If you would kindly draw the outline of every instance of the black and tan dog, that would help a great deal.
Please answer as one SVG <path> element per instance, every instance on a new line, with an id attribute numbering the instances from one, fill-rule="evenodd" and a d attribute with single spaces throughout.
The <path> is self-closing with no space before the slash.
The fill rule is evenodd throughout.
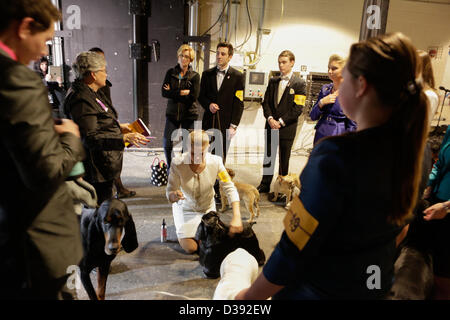
<path id="1" fill-rule="evenodd" d="M 253 223 L 243 223 L 243 233 L 235 234 L 232 238 L 229 234 L 229 226 L 222 222 L 216 212 L 210 212 L 202 216 L 202 220 L 197 230 L 195 238 L 199 243 L 199 261 L 203 268 L 203 272 L 207 277 L 216 278 L 220 276 L 220 265 L 226 256 L 238 248 L 243 248 L 249 253 L 254 256 L 259 266 L 265 264 L 265 255 L 259 244 L 257 237 L 252 228 Z"/>
<path id="2" fill-rule="evenodd" d="M 85 209 L 82 214 L 81 221 L 81 231 L 84 251 L 84 255 L 80 264 L 81 280 L 85 289 L 91 300 L 105 300 L 106 283 L 110 268 L 111 263 L 118 253 L 121 247 L 128 253 L 134 251 L 138 246 L 136 231 L 133 219 L 126 205 L 123 201 L 117 199 L 105 200 L 98 209 Z M 97 275 L 98 287 L 96 293 L 92 284 L 89 274 L 97 266 Z"/>

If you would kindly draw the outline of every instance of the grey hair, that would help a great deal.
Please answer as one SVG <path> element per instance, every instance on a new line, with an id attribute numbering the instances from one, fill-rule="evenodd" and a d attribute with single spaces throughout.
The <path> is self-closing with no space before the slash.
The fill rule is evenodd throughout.
<path id="1" fill-rule="evenodd" d="M 106 61 L 104 57 L 96 52 L 92 52 L 86 51 L 87 52 L 82 52 L 78 54 L 75 61 L 72 66 L 75 73 L 76 79 L 82 79 L 91 72 L 95 72 L 101 70 L 106 67 Z"/>

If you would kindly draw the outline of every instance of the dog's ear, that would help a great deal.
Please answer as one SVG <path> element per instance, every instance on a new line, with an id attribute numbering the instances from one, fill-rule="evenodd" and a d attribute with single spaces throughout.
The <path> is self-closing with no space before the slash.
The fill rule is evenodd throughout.
<path id="1" fill-rule="evenodd" d="M 200 241 L 200 240 L 204 240 L 206 236 L 205 225 L 203 221 L 201 221 L 197 229 L 195 237 L 195 240 Z"/>
<path id="2" fill-rule="evenodd" d="M 124 249 L 127 253 L 130 253 L 135 250 L 138 246 L 137 236 L 136 231 L 135 225 L 132 217 L 128 210 L 127 206 L 125 205 L 123 209 L 123 212 L 124 216 L 128 216 L 127 222 L 125 224 L 124 229 L 125 235 L 121 243 Z"/>

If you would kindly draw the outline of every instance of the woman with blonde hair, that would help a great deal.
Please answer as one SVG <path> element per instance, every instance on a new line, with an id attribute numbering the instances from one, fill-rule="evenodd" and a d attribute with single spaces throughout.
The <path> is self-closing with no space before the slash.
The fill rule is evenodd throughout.
<path id="1" fill-rule="evenodd" d="M 188 253 L 195 253 L 198 248 L 198 244 L 195 239 L 195 235 L 203 214 L 216 210 L 214 195 L 214 185 L 217 178 L 232 206 L 233 214 L 229 230 L 231 234 L 242 232 L 243 228 L 241 218 L 239 196 L 233 183 L 225 168 L 221 157 L 208 152 L 209 142 L 209 136 L 202 130 L 195 130 L 190 133 L 188 137 L 188 151 L 178 156 L 173 159 L 173 165 L 170 171 L 166 194 L 167 198 L 172 204 L 174 221 L 178 240 L 182 248 Z"/>
<path id="2" fill-rule="evenodd" d="M 314 146 L 322 137 L 338 135 L 348 131 L 354 131 L 356 128 L 356 123 L 346 117 L 342 110 L 338 99 L 340 86 L 343 80 L 342 74 L 342 70 L 345 64 L 345 58 L 338 54 L 332 54 L 329 59 L 328 66 L 328 75 L 332 82 L 323 86 L 320 91 L 317 101 L 310 112 L 310 116 L 312 120 L 318 120 L 318 121 L 315 127 Z"/>
<path id="3" fill-rule="evenodd" d="M 427 52 L 420 50 L 416 50 L 419 58 L 419 66 L 420 64 L 424 83 L 425 94 L 426 94 L 429 102 L 430 112 L 429 122 L 431 123 L 432 119 L 436 113 L 437 109 L 438 109 L 439 99 L 436 88 L 435 87 L 435 83 L 431 59 Z"/>
<path id="4" fill-rule="evenodd" d="M 396 254 L 396 237 L 412 215 L 418 197 L 423 155 L 428 131 L 428 109 L 421 76 L 418 71 L 416 50 L 410 39 L 399 32 L 369 39 L 352 45 L 348 61 L 343 72 L 343 80 L 339 96 L 343 110 L 348 117 L 358 123 L 358 131 L 326 138 L 314 148 L 306 165 L 301 174 L 301 193 L 294 200 L 284 220 L 285 229 L 280 241 L 259 276 L 250 288 L 241 290 L 235 297 L 239 299 L 265 299 L 271 296 L 275 299 L 383 299 L 391 288 Z"/>
<path id="5" fill-rule="evenodd" d="M 178 63 L 175 67 L 168 70 L 165 76 L 162 87 L 162 96 L 168 99 L 166 111 L 166 121 L 164 131 L 163 143 L 166 159 L 169 169 L 171 164 L 173 144 L 172 137 L 174 131 L 180 128 L 188 130 L 194 128 L 194 122 L 198 117 L 198 111 L 195 103 L 198 97 L 200 89 L 200 75 L 192 69 L 191 64 L 195 57 L 194 51 L 188 44 L 184 44 L 179 47 L 177 53 Z"/>

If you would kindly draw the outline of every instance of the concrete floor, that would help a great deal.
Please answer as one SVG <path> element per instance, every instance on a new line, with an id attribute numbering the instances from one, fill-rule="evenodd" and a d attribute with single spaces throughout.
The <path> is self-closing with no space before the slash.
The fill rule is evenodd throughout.
<path id="1" fill-rule="evenodd" d="M 130 199 L 124 199 L 133 217 L 136 226 L 139 246 L 133 253 L 127 254 L 121 251 L 112 264 L 106 291 L 106 299 L 115 300 L 135 300 L 212 299 L 216 286 L 220 279 L 209 279 L 205 277 L 199 264 L 197 255 L 188 255 L 183 252 L 177 241 L 171 208 L 165 196 L 165 187 L 153 187 L 150 182 L 150 166 L 156 156 L 164 160 L 164 153 L 144 152 L 135 152 L 131 151 L 124 154 L 124 165 L 122 173 L 122 178 L 124 185 L 137 192 L 137 196 Z M 265 193 L 260 200 L 261 214 L 253 228 L 268 260 L 283 231 L 282 220 L 286 212 L 282 204 L 269 202 Z M 236 170 L 236 181 L 245 182 L 257 186 L 261 178 L 262 170 L 262 154 L 247 158 L 246 164 L 234 164 L 226 166 Z M 290 172 L 299 173 L 303 168 L 307 160 L 306 155 L 292 155 L 290 163 Z M 168 227 L 168 242 L 160 243 L 160 227 L 164 217 Z M 249 220 L 249 214 L 241 202 L 242 217 L 244 221 Z M 79 299 L 88 299 L 86 292 L 82 288 L 78 290 Z M 231 209 L 223 213 L 223 221 L 228 222 L 231 216 Z M 91 275 L 94 286 L 96 286 L 96 275 L 94 271 Z M 237 154 L 235 160 L 242 156 Z"/>

